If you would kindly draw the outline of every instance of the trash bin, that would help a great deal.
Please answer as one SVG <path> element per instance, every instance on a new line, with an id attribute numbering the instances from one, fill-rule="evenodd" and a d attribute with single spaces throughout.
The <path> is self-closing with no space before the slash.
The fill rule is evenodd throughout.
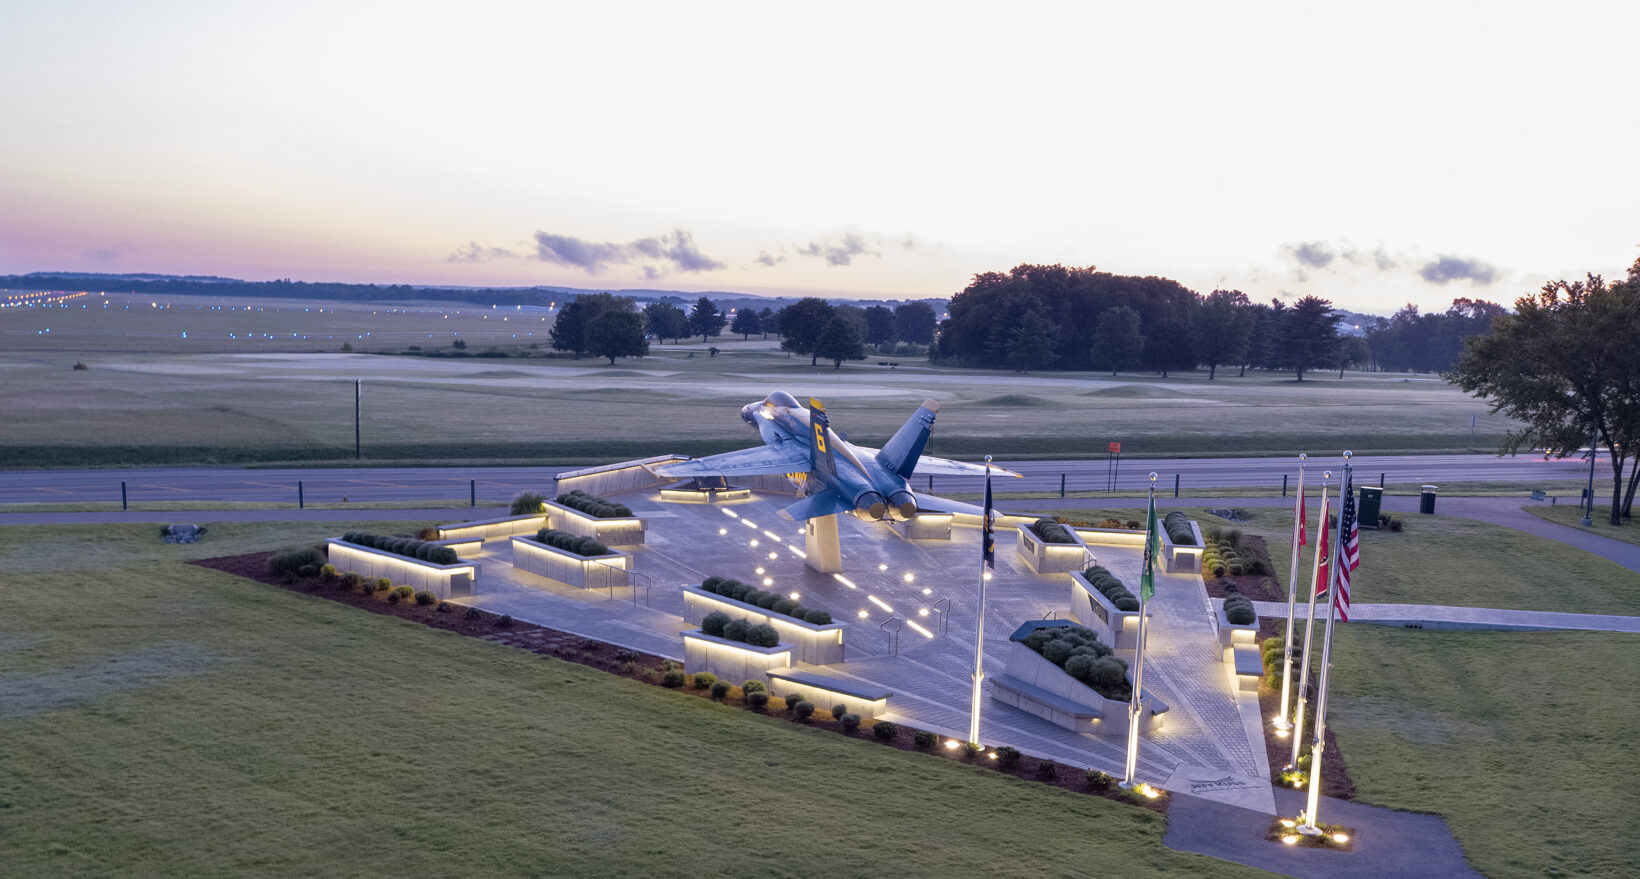
<path id="1" fill-rule="evenodd" d="M 1435 503 L 1438 487 L 1435 485 L 1422 485 L 1420 499 L 1420 514 L 1433 514 L 1435 511 Z"/>
<path id="2" fill-rule="evenodd" d="M 1359 489 L 1359 523 L 1362 528 L 1378 528 L 1381 521 L 1381 503 L 1384 490 L 1380 487 L 1372 487 L 1364 486 Z"/>

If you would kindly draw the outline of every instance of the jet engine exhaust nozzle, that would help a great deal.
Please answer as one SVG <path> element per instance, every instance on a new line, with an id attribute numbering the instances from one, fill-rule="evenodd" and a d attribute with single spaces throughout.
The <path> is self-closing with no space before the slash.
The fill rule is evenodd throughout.
<path id="1" fill-rule="evenodd" d="M 901 519 L 910 520 L 917 512 L 917 506 L 914 498 L 909 492 L 901 491 L 893 494 L 891 498 L 891 504 Z"/>
<path id="2" fill-rule="evenodd" d="M 886 516 L 888 509 L 887 503 L 880 493 L 868 490 L 855 498 L 855 509 L 866 512 L 871 519 L 882 519 Z"/>

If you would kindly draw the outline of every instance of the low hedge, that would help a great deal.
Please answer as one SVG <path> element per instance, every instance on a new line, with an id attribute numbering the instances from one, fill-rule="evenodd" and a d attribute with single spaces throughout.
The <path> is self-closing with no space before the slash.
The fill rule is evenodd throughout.
<path id="1" fill-rule="evenodd" d="M 1175 545 L 1194 546 L 1196 542 L 1188 517 L 1183 512 L 1176 511 L 1165 514 L 1162 524 L 1170 539 Z"/>
<path id="2" fill-rule="evenodd" d="M 509 512 L 510 516 L 520 516 L 542 513 L 544 497 L 539 492 L 531 491 L 526 491 L 518 494 L 512 501 Z"/>
<path id="3" fill-rule="evenodd" d="M 276 576 L 289 577 L 297 576 L 304 567 L 314 567 L 316 574 L 318 567 L 327 565 L 327 558 L 324 552 L 312 546 L 300 546 L 276 552 L 269 556 L 265 564 L 266 573 Z"/>
<path id="4" fill-rule="evenodd" d="M 1092 588 L 1097 590 L 1116 606 L 1119 611 L 1134 612 L 1140 609 L 1139 599 L 1107 569 L 1102 566 L 1095 564 L 1084 570 L 1083 574 Z"/>
<path id="5" fill-rule="evenodd" d="M 1247 625 L 1254 624 L 1258 618 L 1253 602 L 1244 595 L 1236 591 L 1227 595 L 1224 602 L 1224 609 L 1226 618 L 1231 624 L 1240 625 Z"/>
<path id="6" fill-rule="evenodd" d="M 710 575 L 699 586 L 705 591 L 795 619 L 817 625 L 826 625 L 832 622 L 831 614 L 826 610 L 805 608 L 791 599 L 769 591 L 759 589 L 737 580 Z"/>
<path id="7" fill-rule="evenodd" d="M 1054 544 L 1072 544 L 1076 542 L 1074 537 L 1068 528 L 1051 517 L 1043 517 L 1032 523 L 1029 527 L 1043 542 Z"/>
<path id="8" fill-rule="evenodd" d="M 632 512 L 629 507 L 579 490 L 573 490 L 555 497 L 555 502 L 559 504 L 597 518 L 613 518 L 632 517 Z"/>
<path id="9" fill-rule="evenodd" d="M 721 611 L 714 611 L 704 618 L 701 625 L 701 632 L 707 635 L 748 644 L 759 647 L 776 647 L 779 643 L 779 635 L 771 624 L 752 624 L 746 619 L 733 619 Z"/>
<path id="10" fill-rule="evenodd" d="M 1094 632 L 1082 626 L 1042 627 L 1030 633 L 1023 641 L 1025 645 L 1107 699 L 1122 701 L 1131 700 L 1131 687 L 1126 678 L 1128 664 L 1115 656 L 1111 648 L 1100 641 Z"/>
<path id="11" fill-rule="evenodd" d="M 341 539 L 346 542 L 375 549 L 426 562 L 445 565 L 459 563 L 460 559 L 453 548 L 411 538 L 395 537 L 376 535 L 364 532 L 345 532 Z"/>
<path id="12" fill-rule="evenodd" d="M 591 557 L 609 555 L 612 550 L 592 537 L 581 537 L 554 529 L 544 528 L 538 531 L 535 537 L 537 542 L 584 557 Z"/>

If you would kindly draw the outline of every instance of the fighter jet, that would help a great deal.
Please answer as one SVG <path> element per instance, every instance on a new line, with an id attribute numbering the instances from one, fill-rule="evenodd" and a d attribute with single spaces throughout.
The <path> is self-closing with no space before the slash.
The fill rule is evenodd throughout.
<path id="1" fill-rule="evenodd" d="M 764 474 L 787 474 L 807 496 L 778 513 L 787 520 L 804 520 L 845 512 L 873 520 L 908 519 L 920 511 L 981 514 L 981 508 L 913 491 L 908 481 L 915 475 L 985 476 L 987 467 L 923 454 L 939 404 L 927 399 L 881 450 L 853 445 L 831 428 L 822 403 L 811 397 L 805 409 L 787 392 L 777 391 L 741 409 L 741 418 L 759 431 L 765 446 L 650 467 L 652 472 L 667 478 L 724 477 Z M 1012 471 L 991 466 L 992 475 L 1022 476 Z"/>

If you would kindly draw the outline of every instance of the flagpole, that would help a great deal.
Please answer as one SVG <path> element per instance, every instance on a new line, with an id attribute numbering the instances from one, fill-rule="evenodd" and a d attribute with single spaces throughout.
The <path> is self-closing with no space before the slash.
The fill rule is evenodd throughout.
<path id="1" fill-rule="evenodd" d="M 1329 585 L 1328 610 L 1318 688 L 1317 716 L 1313 743 L 1309 793 L 1305 819 L 1298 829 L 1303 835 L 1314 836 L 1323 832 L 1316 825 L 1315 815 L 1318 810 L 1330 665 L 1330 651 L 1337 605 L 1337 578 L 1345 543 L 1348 538 L 1345 534 L 1344 513 L 1348 511 L 1341 507 L 1340 526 L 1330 538 L 1333 547 L 1329 561 Z M 1352 467 L 1349 461 L 1353 454 L 1345 450 L 1341 492 L 1342 497 L 1350 492 Z"/>
<path id="2" fill-rule="evenodd" d="M 1284 636 L 1285 640 L 1280 710 L 1273 726 L 1281 732 L 1293 729 L 1293 723 L 1288 719 L 1293 645 L 1293 634 L 1296 604 L 1298 567 L 1300 555 L 1300 536 L 1303 526 L 1304 477 L 1307 454 L 1301 453 L 1299 457 L 1299 468 L 1291 546 L 1292 554 L 1289 581 L 1289 596 Z"/>
<path id="3" fill-rule="evenodd" d="M 1288 768 L 1294 770 L 1298 769 L 1304 729 L 1304 712 L 1307 705 L 1307 688 L 1311 657 L 1312 635 L 1315 619 L 1315 607 L 1320 584 L 1320 564 L 1323 557 L 1329 550 L 1326 540 L 1318 539 L 1312 567 L 1311 585 L 1301 663 L 1301 675 L 1293 721 L 1293 746 Z M 1324 471 L 1318 530 L 1331 537 L 1327 525 L 1328 515 L 1328 486 L 1332 471 Z"/>
<path id="4" fill-rule="evenodd" d="M 1137 754 L 1141 711 L 1142 679 L 1144 651 L 1147 632 L 1147 602 L 1153 587 L 1154 563 L 1157 550 L 1155 528 L 1156 521 L 1154 500 L 1156 472 L 1150 472 L 1149 511 L 1147 515 L 1145 553 L 1143 577 L 1149 579 L 1149 583 L 1141 583 L 1140 595 L 1141 599 L 1139 627 L 1134 669 L 1134 676 L 1129 709 L 1129 723 L 1124 778 L 1119 784 L 1120 788 L 1129 789 L 1136 787 Z"/>
<path id="5" fill-rule="evenodd" d="M 983 674 L 983 646 L 987 561 L 985 542 L 990 525 L 989 519 L 992 514 L 990 507 L 990 473 L 992 456 L 985 455 L 986 477 L 986 494 L 987 504 L 983 514 L 986 519 L 981 523 L 982 556 L 979 581 L 975 661 L 972 682 L 971 713 L 968 742 L 975 745 L 979 744 L 981 693 Z"/>

